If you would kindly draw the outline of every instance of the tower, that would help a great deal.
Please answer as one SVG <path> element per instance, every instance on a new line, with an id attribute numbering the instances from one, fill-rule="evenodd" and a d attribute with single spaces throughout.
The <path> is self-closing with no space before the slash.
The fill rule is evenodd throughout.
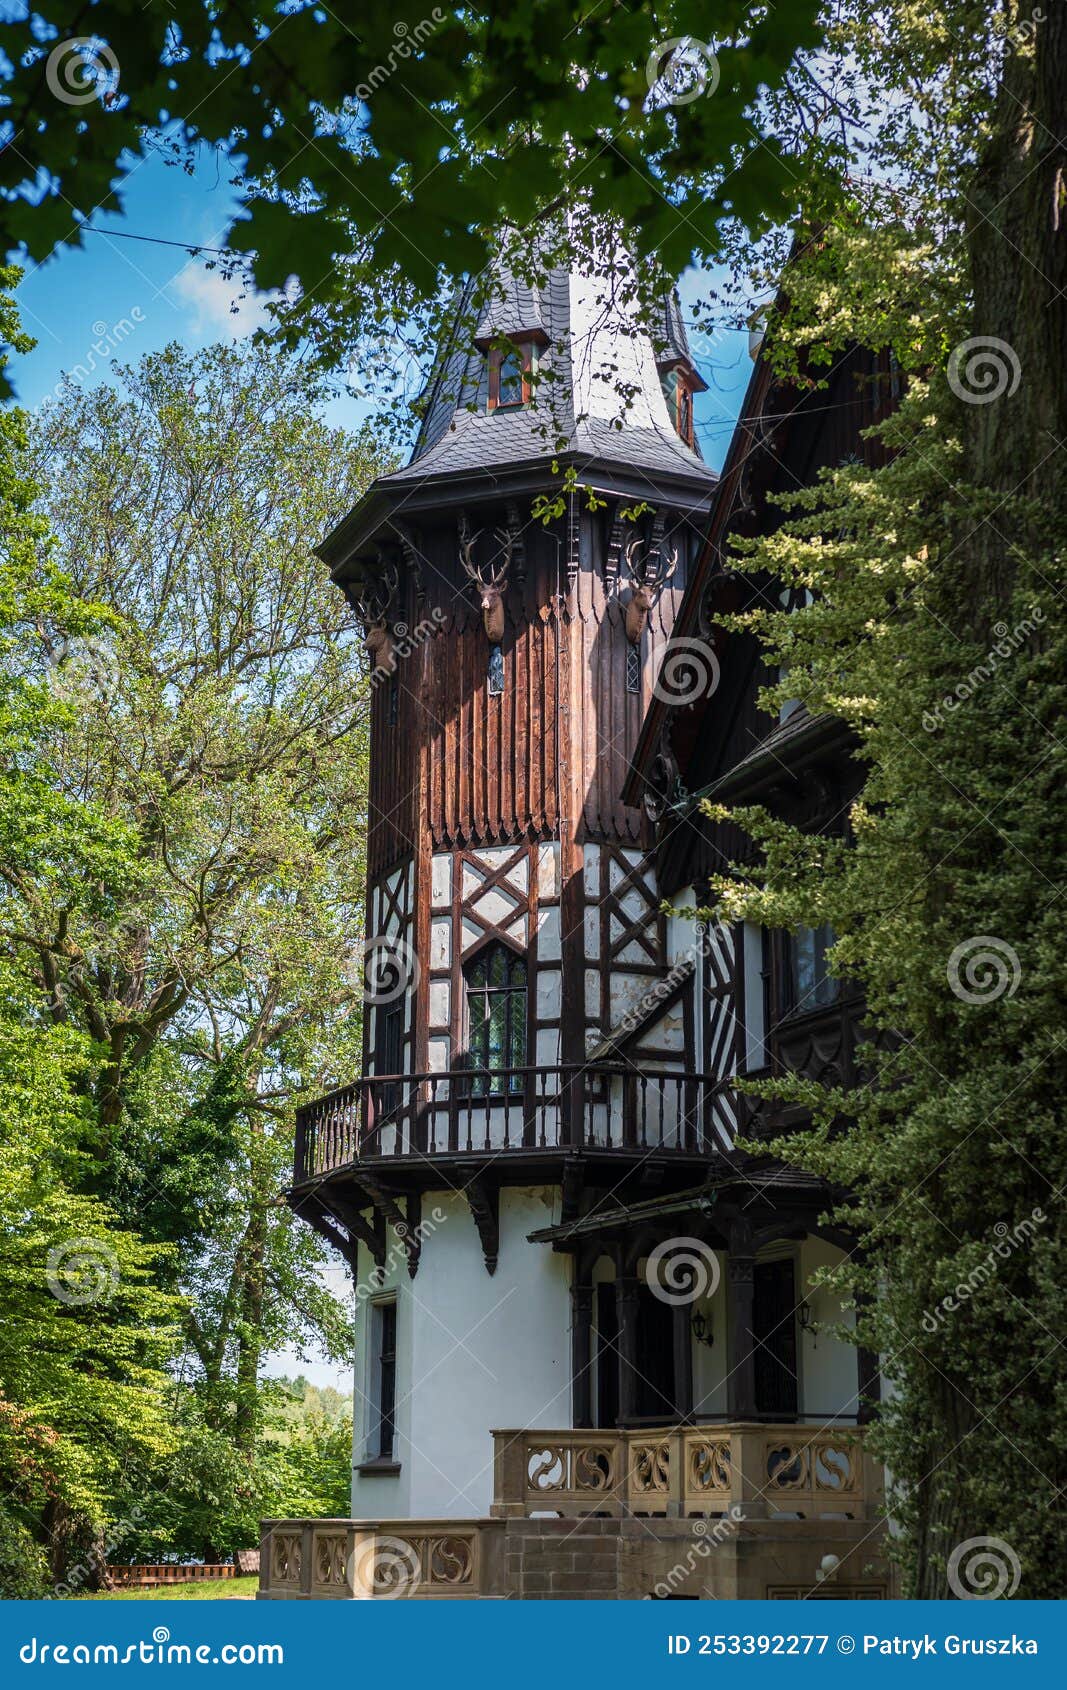
<path id="1" fill-rule="evenodd" d="M 299 1111 L 292 1206 L 349 1260 L 356 1283 L 352 1518 L 265 1522 L 261 1595 L 269 1599 L 366 1596 L 805 1595 L 830 1576 L 854 1594 L 884 1594 L 890 1583 L 877 1546 L 880 1479 L 863 1447 L 863 1425 L 877 1396 L 877 1360 L 825 1330 L 850 1318 L 817 1277 L 857 1241 L 826 1222 L 832 1194 L 818 1178 L 735 1148 L 736 1075 L 809 1070 L 850 1036 L 858 1006 L 795 990 L 780 1016 L 760 929 L 698 926 L 681 911 L 703 904 L 720 841 L 697 803 L 698 792 L 773 787 L 818 799 L 826 770 L 795 750 L 794 725 L 760 726 L 759 668 L 744 634 L 720 642 L 719 614 L 737 604 L 728 535 L 754 515 L 744 480 L 793 482 L 830 435 L 823 406 L 797 424 L 790 463 L 779 464 L 766 371 L 758 364 L 721 487 L 692 447 L 692 396 L 699 386 L 674 300 L 654 338 L 626 322 L 592 280 L 555 272 L 537 289 L 506 277 L 492 308 L 454 334 L 410 464 L 375 484 L 321 550 L 363 622 L 373 660 L 365 1043 L 361 1075 Z M 776 948 L 800 985 L 808 954 L 800 929 Z M 550 377 L 551 409 L 532 403 Z"/>
<path id="2" fill-rule="evenodd" d="M 526 1234 L 579 1212 L 595 1190 L 646 1191 L 700 1180 L 712 1129 L 692 1081 L 668 918 L 661 912 L 644 812 L 621 802 L 622 788 L 716 481 L 694 447 L 692 395 L 702 388 L 673 298 L 654 337 L 626 320 L 596 279 L 556 271 L 540 289 L 508 277 L 468 337 L 450 348 L 408 466 L 377 481 L 320 552 L 365 624 L 374 660 L 366 937 L 367 994 L 363 1077 L 300 1112 L 296 1211 L 345 1249 L 360 1283 L 354 1512 L 484 1513 L 489 1495 L 485 1437 L 492 1423 L 591 1423 L 593 1381 L 587 1368 L 572 1404 L 568 1265 Z M 475 1307 L 486 1315 L 479 1339 L 491 1353 L 517 1320 L 529 1326 L 522 1362 L 491 1390 L 461 1343 L 445 1356 L 439 1340 Z M 646 1063 L 620 1059 L 619 1039 L 657 1028 Z M 432 1367 L 434 1388 L 416 1394 L 414 1380 Z M 539 498 L 558 507 L 546 520 L 535 514 Z"/>

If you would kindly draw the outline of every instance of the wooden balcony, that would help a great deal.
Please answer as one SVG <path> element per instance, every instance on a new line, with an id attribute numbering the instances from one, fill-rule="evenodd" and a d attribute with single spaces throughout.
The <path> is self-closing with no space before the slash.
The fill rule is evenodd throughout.
<path id="1" fill-rule="evenodd" d="M 622 1064 L 510 1068 L 491 1072 L 468 1068 L 450 1072 L 364 1077 L 298 1109 L 294 1179 L 297 1184 L 335 1170 L 385 1158 L 552 1152 L 558 1155 L 577 1149 L 617 1152 L 665 1151 L 700 1159 L 722 1145 L 713 1135 L 713 1109 L 724 1083 L 710 1076 L 675 1070 L 647 1072 Z"/>
<path id="2" fill-rule="evenodd" d="M 875 1517 L 881 1496 L 881 1474 L 863 1448 L 863 1428 L 734 1423 L 645 1429 L 494 1432 L 494 1517 L 549 1515 L 572 1517 L 586 1515 L 690 1518 L 724 1514 L 738 1508 L 747 1519 L 776 1517 L 859 1519 Z"/>

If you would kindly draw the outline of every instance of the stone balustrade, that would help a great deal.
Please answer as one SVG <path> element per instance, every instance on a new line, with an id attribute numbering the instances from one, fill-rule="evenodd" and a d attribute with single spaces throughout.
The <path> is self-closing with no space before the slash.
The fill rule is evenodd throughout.
<path id="1" fill-rule="evenodd" d="M 305 1600 L 413 1597 L 424 1599 L 474 1598 L 486 1595 L 497 1581 L 493 1556 L 502 1535 L 495 1521 L 414 1520 L 380 1522 L 333 1519 L 266 1520 L 262 1525 L 260 1597 Z"/>
<path id="2" fill-rule="evenodd" d="M 864 1450 L 862 1428 L 796 1425 L 728 1424 L 703 1427 L 548 1431 L 510 1430 L 494 1432 L 494 1517 L 545 1515 L 659 1516 L 684 1518 L 723 1514 L 737 1507 L 749 1518 L 784 1516 L 858 1519 L 875 1517 L 881 1493 L 880 1473 Z"/>

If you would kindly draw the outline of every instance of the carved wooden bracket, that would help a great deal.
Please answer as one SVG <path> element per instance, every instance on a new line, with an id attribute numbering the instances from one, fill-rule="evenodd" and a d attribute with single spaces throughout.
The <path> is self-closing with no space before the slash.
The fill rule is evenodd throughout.
<path id="1" fill-rule="evenodd" d="M 418 1268 L 420 1248 L 419 1239 L 408 1218 L 401 1210 L 397 1201 L 397 1195 L 384 1186 L 374 1177 L 361 1169 L 359 1176 L 360 1183 L 382 1218 L 392 1226 L 407 1255 L 409 1275 L 413 1278 Z"/>
<path id="2" fill-rule="evenodd" d="M 499 1255 L 499 1187 L 488 1185 L 482 1178 L 472 1178 L 465 1188 L 467 1198 L 480 1238 L 486 1269 L 490 1275 L 495 1273 Z"/>
<path id="3" fill-rule="evenodd" d="M 506 508 L 506 516 L 507 530 L 511 537 L 512 551 L 512 573 L 515 584 L 521 589 L 525 583 L 526 575 L 526 559 L 522 520 L 518 504 L 514 501 L 508 501 Z"/>
<path id="4" fill-rule="evenodd" d="M 425 584 L 422 569 L 423 560 L 416 531 L 394 518 L 392 526 L 399 540 L 403 558 L 414 584 L 417 600 L 421 602 L 425 597 Z"/>

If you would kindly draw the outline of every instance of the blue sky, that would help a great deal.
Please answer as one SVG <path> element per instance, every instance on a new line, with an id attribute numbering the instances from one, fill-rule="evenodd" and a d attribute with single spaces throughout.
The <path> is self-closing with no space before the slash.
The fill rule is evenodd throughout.
<path id="1" fill-rule="evenodd" d="M 35 351 L 12 362 L 20 403 L 35 408 L 69 372 L 86 385 L 113 378 L 114 363 L 133 361 L 175 339 L 188 349 L 239 338 L 263 322 L 262 300 L 210 267 L 208 255 L 191 256 L 181 243 L 223 247 L 236 203 L 228 172 L 212 155 L 191 176 L 154 155 L 138 166 L 127 180 L 124 217 L 94 215 L 81 248 L 69 248 L 26 275 L 17 292 L 25 328 L 38 339 Z M 696 420 L 703 453 L 713 467 L 720 465 L 751 369 L 745 334 L 727 331 L 705 355 L 697 349 L 697 362 L 710 390 L 697 400 Z M 355 424 L 371 410 L 364 401 L 342 397 L 329 406 L 332 422 Z M 683 279 L 682 300 L 695 297 L 700 279 L 692 274 Z"/>

